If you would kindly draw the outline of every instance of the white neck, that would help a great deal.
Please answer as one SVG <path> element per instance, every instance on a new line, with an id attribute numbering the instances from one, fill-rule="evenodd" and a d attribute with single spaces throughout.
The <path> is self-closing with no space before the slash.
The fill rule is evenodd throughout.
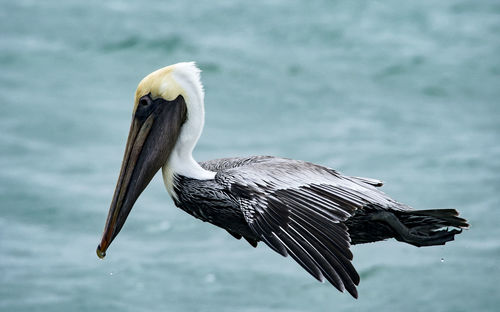
<path id="1" fill-rule="evenodd" d="M 191 78 L 180 73 L 175 78 L 183 87 L 185 91 L 185 99 L 187 110 L 187 117 L 174 148 L 171 153 L 167 162 L 162 169 L 163 176 L 165 185 L 170 195 L 175 198 L 177 197 L 173 187 L 174 181 L 174 175 L 180 175 L 195 179 L 204 180 L 213 179 L 216 173 L 202 168 L 194 159 L 192 155 L 193 150 L 202 132 L 204 123 L 204 97 L 202 88 L 198 84 L 192 83 Z"/>

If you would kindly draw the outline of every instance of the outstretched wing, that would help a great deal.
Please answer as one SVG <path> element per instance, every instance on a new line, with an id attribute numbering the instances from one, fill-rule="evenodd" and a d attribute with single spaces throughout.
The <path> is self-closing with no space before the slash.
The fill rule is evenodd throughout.
<path id="1" fill-rule="evenodd" d="M 240 207 L 249 226 L 258 238 L 263 241 L 272 249 L 284 256 L 289 255 L 320 282 L 325 278 L 340 291 L 346 290 L 357 299 L 356 287 L 359 283 L 359 276 L 351 262 L 353 257 L 350 249 L 350 239 L 344 221 L 354 214 L 356 210 L 371 202 L 383 207 L 399 204 L 389 198 L 370 184 L 360 179 L 343 176 L 331 169 L 309 163 L 287 159 L 267 157 L 258 157 L 246 159 L 238 159 L 239 166 L 234 163 L 224 165 L 225 169 L 220 168 L 215 179 L 225 186 L 232 195 L 239 200 Z"/>

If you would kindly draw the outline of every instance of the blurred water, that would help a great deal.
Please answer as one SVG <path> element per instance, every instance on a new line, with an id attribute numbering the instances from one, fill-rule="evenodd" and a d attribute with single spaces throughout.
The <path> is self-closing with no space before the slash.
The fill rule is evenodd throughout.
<path id="1" fill-rule="evenodd" d="M 4 1 L 0 2 L 0 302 L 0 311 L 381 311 L 495 311 L 500 304 L 500 231 L 498 224 L 500 217 L 500 4 L 496 1 L 343 1 L 267 1 L 263 2 L 205 1 L 194 3 L 179 1 Z M 195 154 L 198 160 L 237 155 L 268 154 L 307 160 L 333 167 L 347 174 L 379 178 L 387 182 L 384 190 L 399 200 L 419 208 L 449 207 L 458 208 L 473 226 L 445 247 L 415 248 L 392 241 L 354 247 L 355 264 L 361 276 L 358 301 L 328 285 L 318 283 L 289 259 L 281 258 L 264 246 L 254 249 L 221 230 L 197 220 L 174 207 L 157 176 L 138 201 L 123 231 L 113 244 L 105 261 L 98 260 L 95 253 L 116 181 L 130 121 L 133 94 L 139 80 L 154 69 L 183 60 L 196 60 L 201 67 L 206 91 L 207 126 Z"/>

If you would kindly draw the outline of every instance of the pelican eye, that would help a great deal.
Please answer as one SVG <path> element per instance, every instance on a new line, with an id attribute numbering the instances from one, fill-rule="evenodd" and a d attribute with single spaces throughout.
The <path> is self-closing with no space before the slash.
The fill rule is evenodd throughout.
<path id="1" fill-rule="evenodd" d="M 150 96 L 150 94 L 141 97 L 138 102 L 138 106 L 135 115 L 138 118 L 145 118 L 151 114 L 154 110 L 155 106 L 156 108 L 155 102 Z"/>
<path id="2" fill-rule="evenodd" d="M 151 104 L 152 100 L 150 96 L 148 95 L 150 94 L 146 95 L 140 98 L 139 102 L 139 106 L 144 107 L 146 107 Z"/>

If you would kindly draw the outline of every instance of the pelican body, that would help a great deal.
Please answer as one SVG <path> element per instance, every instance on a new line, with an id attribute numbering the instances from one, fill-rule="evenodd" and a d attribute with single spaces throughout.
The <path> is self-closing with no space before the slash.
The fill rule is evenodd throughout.
<path id="1" fill-rule="evenodd" d="M 156 173 L 161 169 L 165 185 L 176 206 L 195 217 L 224 229 L 237 239 L 243 238 L 255 247 L 261 241 L 283 256 L 290 256 L 315 278 L 321 281 L 327 280 L 340 291 L 346 290 L 356 299 L 359 276 L 351 262 L 353 257 L 349 245 L 379 241 L 391 238 L 417 246 L 443 245 L 468 226 L 466 220 L 459 217 L 455 209 L 415 210 L 390 198 L 379 189 L 383 182 L 374 179 L 346 176 L 330 168 L 303 161 L 267 156 L 227 158 L 198 163 L 193 159 L 192 152 L 202 132 L 204 121 L 204 91 L 200 79 L 200 71 L 194 63 L 179 63 L 155 71 L 141 81 L 136 91 L 132 121 L 120 173 L 97 254 L 102 259 L 108 247 L 121 230 L 135 202 Z"/>

